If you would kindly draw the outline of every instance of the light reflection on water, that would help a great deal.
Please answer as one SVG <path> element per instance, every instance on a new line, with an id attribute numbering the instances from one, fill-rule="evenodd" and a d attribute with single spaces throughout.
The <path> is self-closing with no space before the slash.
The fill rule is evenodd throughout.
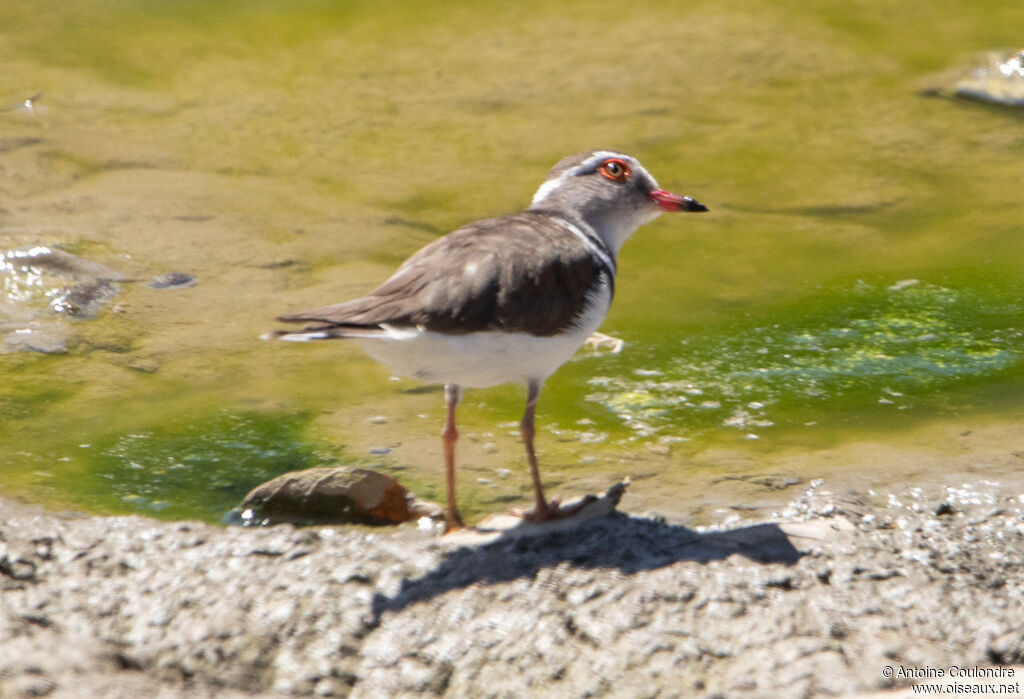
<path id="1" fill-rule="evenodd" d="M 33 258 L 41 254 L 48 254 L 50 250 L 44 247 L 36 247 L 26 250 L 9 250 L 0 255 L 0 275 L 3 285 L 3 297 L 0 302 L 7 301 L 14 303 L 23 303 L 32 299 L 36 296 L 47 293 L 43 291 L 44 283 L 44 272 L 32 263 Z"/>

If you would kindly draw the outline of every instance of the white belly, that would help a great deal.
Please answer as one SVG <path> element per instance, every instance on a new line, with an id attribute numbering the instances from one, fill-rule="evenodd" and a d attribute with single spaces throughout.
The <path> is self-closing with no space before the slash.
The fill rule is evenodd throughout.
<path id="1" fill-rule="evenodd" d="M 367 354 L 399 375 L 431 383 L 454 383 L 465 387 L 480 388 L 507 383 L 525 383 L 532 380 L 542 381 L 570 359 L 602 322 L 610 303 L 610 294 L 606 288 L 602 288 L 576 327 L 563 334 L 541 337 L 526 334 L 492 331 L 458 335 L 446 335 L 421 329 L 388 329 L 387 334 L 359 340 Z"/>

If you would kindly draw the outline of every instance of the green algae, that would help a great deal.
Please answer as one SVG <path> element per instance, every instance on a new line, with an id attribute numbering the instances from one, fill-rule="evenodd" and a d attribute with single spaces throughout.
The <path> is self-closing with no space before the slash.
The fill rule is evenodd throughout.
<path id="1" fill-rule="evenodd" d="M 71 398 L 82 388 L 81 384 L 69 379 L 60 358 L 52 356 L 16 355 L 0 355 L 0 374 L 3 378 L 0 394 L 0 435 L 11 429 L 21 420 L 41 417 L 49 410 L 58 409 L 62 402 Z M 11 445 L 12 441 L 9 436 L 4 442 Z"/>
<path id="2" fill-rule="evenodd" d="M 893 412 L 907 411 L 909 419 L 957 413 L 967 405 L 978 408 L 977 399 L 957 400 L 957 391 L 996 382 L 1020 385 L 1024 374 L 1024 298 L 1017 295 L 952 288 L 909 279 L 886 286 L 858 283 L 852 288 L 819 296 L 813 313 L 784 312 L 775 323 L 732 327 L 729 333 L 689 337 L 665 354 L 652 356 L 644 368 L 588 380 L 594 390 L 587 399 L 603 405 L 635 430 L 648 434 L 665 431 L 689 437 L 724 428 L 764 437 L 780 429 L 861 420 L 870 423 L 900 420 Z"/>
<path id="3" fill-rule="evenodd" d="M 308 419 L 300 415 L 277 413 L 219 411 L 211 414 L 181 416 L 161 425 L 99 435 L 94 442 L 81 445 L 76 456 L 80 470 L 73 481 L 64 483 L 59 487 L 74 489 L 76 500 L 91 508 L 144 514 L 167 519 L 196 518 L 215 522 L 257 485 L 285 472 L 338 462 L 338 456 L 330 457 L 318 453 L 316 446 L 301 436 Z"/>

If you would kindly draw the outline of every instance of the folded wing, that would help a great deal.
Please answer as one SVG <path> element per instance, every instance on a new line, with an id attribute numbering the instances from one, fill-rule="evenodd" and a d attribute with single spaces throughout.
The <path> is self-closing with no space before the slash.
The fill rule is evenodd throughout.
<path id="1" fill-rule="evenodd" d="M 302 332 L 325 338 L 335 337 L 370 336 L 381 333 L 381 326 L 417 328 L 452 334 L 486 331 L 522 332 L 539 336 L 550 336 L 570 328 L 587 308 L 594 290 L 603 280 L 611 288 L 612 272 L 561 220 L 538 211 L 475 222 L 431 243 L 413 255 L 386 282 L 366 296 L 346 302 L 279 317 L 282 322 L 308 323 Z"/>

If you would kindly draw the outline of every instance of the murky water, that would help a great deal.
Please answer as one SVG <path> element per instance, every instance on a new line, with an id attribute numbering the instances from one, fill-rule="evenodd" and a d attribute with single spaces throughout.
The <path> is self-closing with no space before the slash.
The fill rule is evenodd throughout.
<path id="1" fill-rule="evenodd" d="M 1022 471 L 1024 398 L 1024 111 L 925 95 L 931 76 L 1019 42 L 1024 10 L 1016 3 L 963 2 L 937 13 L 930 3 L 632 3 L 627 10 L 590 2 L 563 5 L 447 3 L 444 12 L 417 3 L 119 3 L 74 0 L 47 8 L 11 2 L 0 7 L 0 261 L 45 246 L 121 274 L 81 315 L 53 306 L 81 281 L 14 264 L 5 266 L 0 321 L 0 492 L 65 507 L 216 520 L 251 486 L 283 470 L 339 461 L 380 464 L 427 498 L 439 494 L 441 394 L 390 378 L 353 346 L 289 346 L 258 341 L 275 314 L 344 299 L 370 289 L 410 252 L 464 222 L 523 208 L 551 165 L 567 153 L 598 147 L 620 148 L 640 157 L 665 188 L 697 197 L 712 209 L 702 217 L 662 217 L 623 248 L 616 301 L 603 330 L 627 341 L 622 355 L 579 357 L 548 381 L 540 406 L 543 471 L 554 492 L 603 487 L 621 475 L 635 479 L 625 504 L 700 518 L 718 506 L 769 507 L 773 496 L 818 478 L 857 486 L 968 474 L 1009 479 Z M 462 493 L 471 517 L 529 498 L 515 426 L 523 406 L 521 388 L 471 392 L 463 406 Z M 29 346 L 43 332 L 47 350 Z"/>

